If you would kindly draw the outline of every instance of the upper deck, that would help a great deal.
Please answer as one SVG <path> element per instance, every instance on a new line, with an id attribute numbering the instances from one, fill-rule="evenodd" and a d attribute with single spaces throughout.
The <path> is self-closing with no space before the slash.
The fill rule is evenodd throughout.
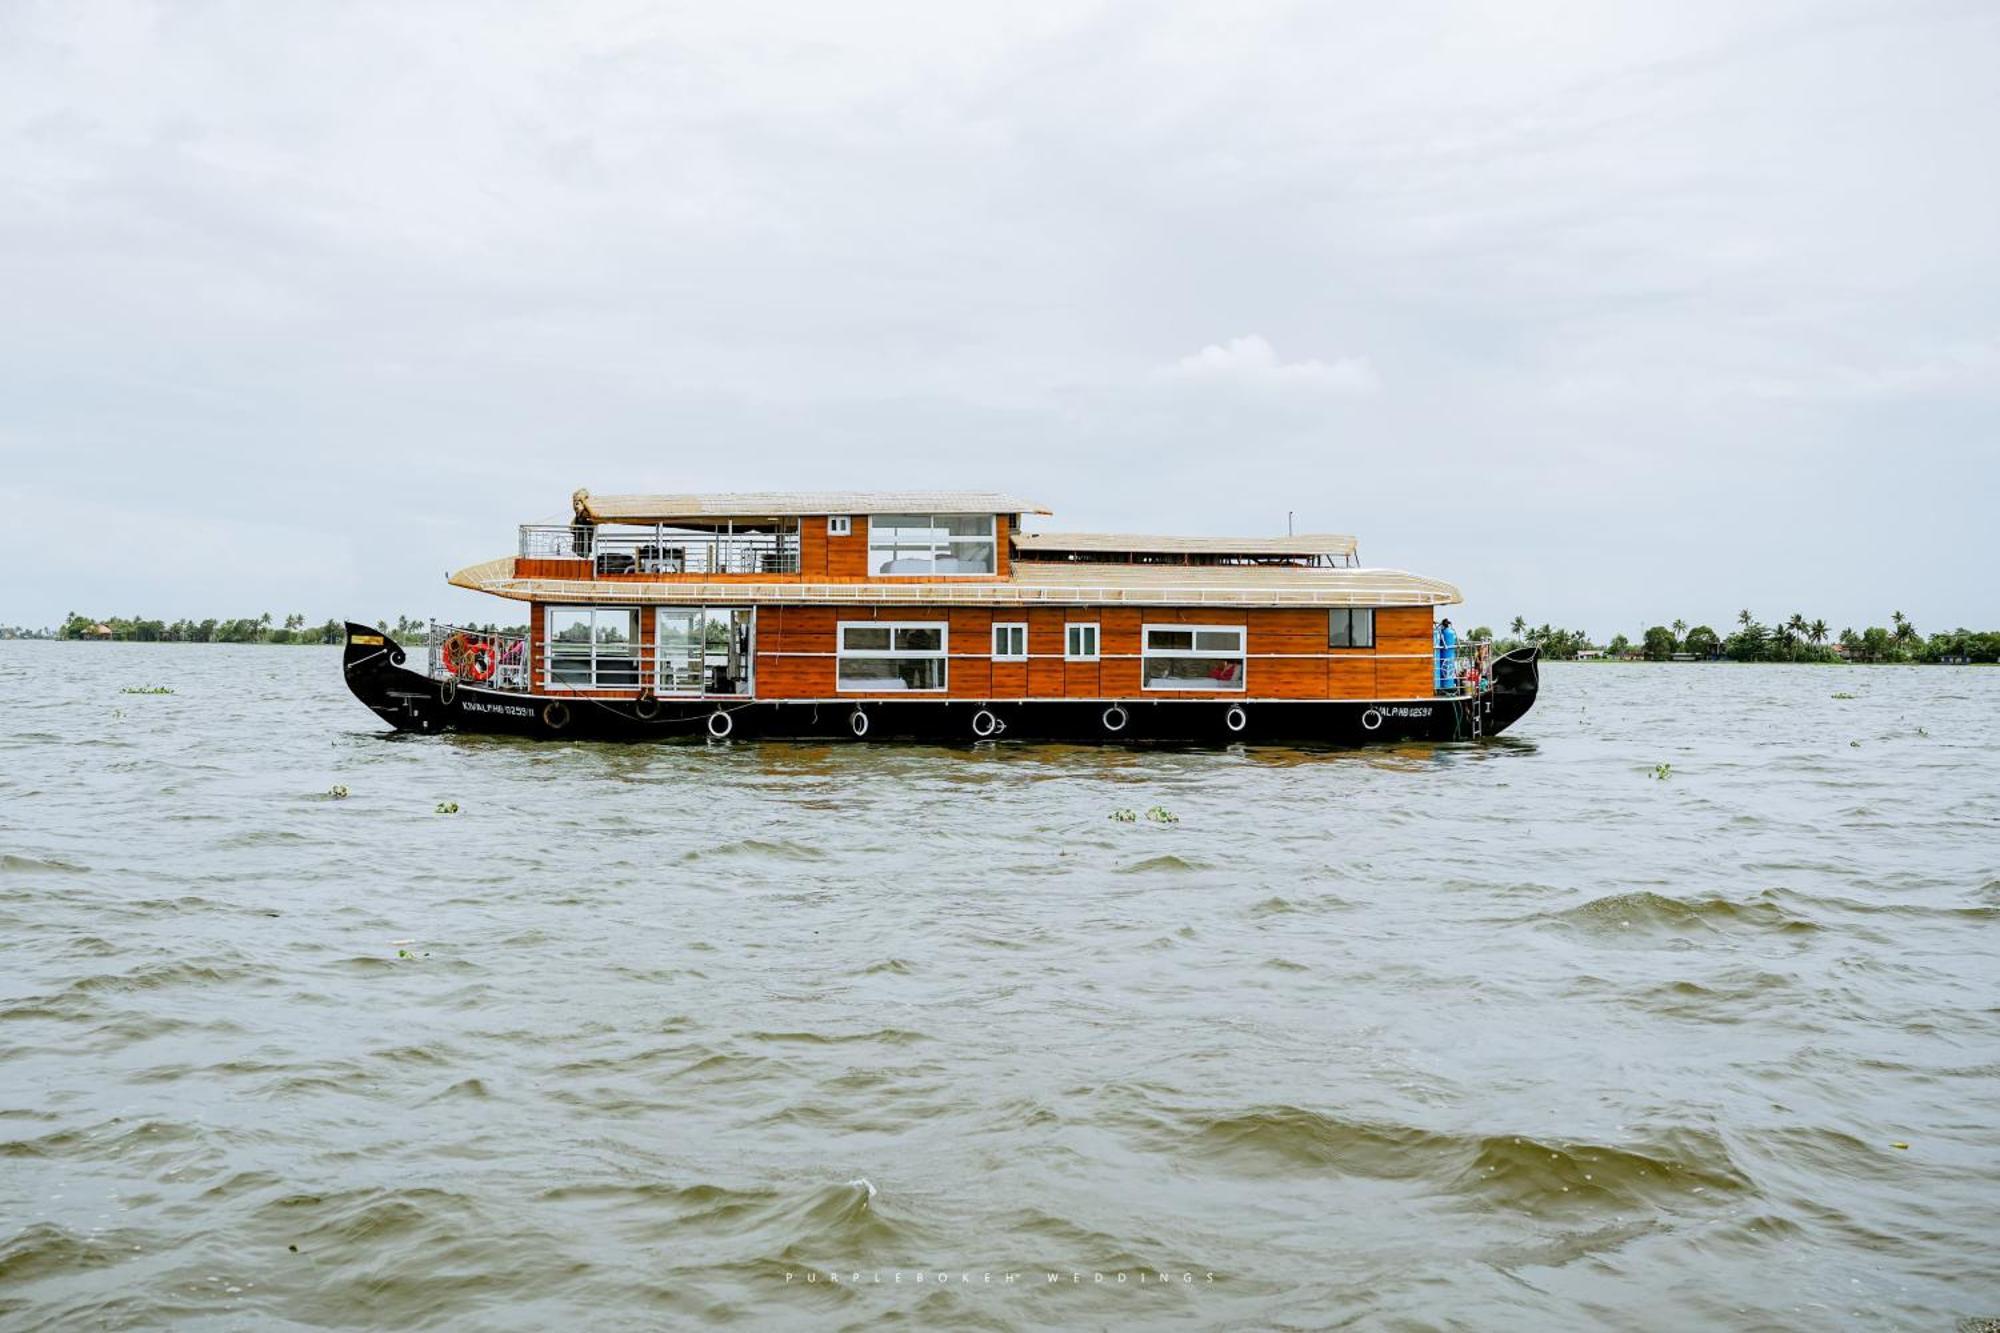
<path id="1" fill-rule="evenodd" d="M 595 496 L 577 491 L 571 522 L 522 525 L 517 554 L 460 570 L 450 581 L 459 586 L 526 601 L 677 604 L 729 601 L 741 604 L 847 603 L 996 605 L 1117 603 L 1256 606 L 1435 606 L 1461 600 L 1453 585 L 1401 571 L 1362 567 L 1354 537 L 1335 534 L 1245 538 L 1023 532 L 1022 518 L 1050 511 L 1005 493 L 924 491 Z"/>

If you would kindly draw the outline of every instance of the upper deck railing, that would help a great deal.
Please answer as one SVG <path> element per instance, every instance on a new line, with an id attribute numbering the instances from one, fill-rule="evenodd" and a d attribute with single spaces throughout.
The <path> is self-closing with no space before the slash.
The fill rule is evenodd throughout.
<path id="1" fill-rule="evenodd" d="M 745 532 L 678 529 L 671 526 L 521 525 L 519 551 L 522 558 L 590 561 L 594 575 L 632 574 L 655 575 L 729 575 L 796 574 L 800 569 L 798 528 L 776 532 Z"/>

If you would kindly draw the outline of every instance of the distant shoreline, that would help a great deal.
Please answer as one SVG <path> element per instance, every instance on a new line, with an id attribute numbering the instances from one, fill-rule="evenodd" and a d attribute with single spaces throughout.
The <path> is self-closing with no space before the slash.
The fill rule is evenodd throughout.
<path id="1" fill-rule="evenodd" d="M 1900 610 L 1892 613 L 1890 625 L 1834 631 L 1827 621 L 1794 613 L 1766 627 L 1747 607 L 1736 614 L 1733 631 L 1724 636 L 1708 625 L 1677 619 L 1670 625 L 1654 625 L 1641 631 L 1636 641 L 1621 632 L 1602 644 L 1585 632 L 1546 624 L 1531 628 L 1523 616 L 1514 618 L 1505 637 L 1482 625 L 1464 636 L 1472 642 L 1490 642 L 1499 653 L 1532 645 L 1548 660 L 1689 662 L 1727 660 L 1739 663 L 1836 664 L 1915 664 L 1934 665 L 1990 664 L 2000 660 L 2000 631 L 1975 631 L 1963 627 L 1924 636 Z"/>
<path id="2" fill-rule="evenodd" d="M 347 621 L 336 619 L 310 625 L 301 613 L 278 619 L 268 613 L 255 617 L 166 620 L 137 617 L 91 617 L 72 612 L 58 629 L 0 625 L 0 640 L 45 640 L 121 642 L 264 644 L 291 646 L 338 646 L 345 642 Z M 409 643 L 428 639 L 431 621 L 402 615 L 393 622 L 379 618 L 374 626 L 385 634 Z M 488 624 L 460 627 L 487 633 L 525 633 L 526 626 L 499 626 Z"/>

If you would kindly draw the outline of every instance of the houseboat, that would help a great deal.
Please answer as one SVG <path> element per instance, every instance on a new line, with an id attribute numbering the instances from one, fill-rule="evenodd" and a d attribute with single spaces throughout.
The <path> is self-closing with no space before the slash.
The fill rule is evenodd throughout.
<path id="1" fill-rule="evenodd" d="M 945 492 L 600 496 L 577 490 L 568 522 L 522 525 L 514 553 L 460 570 L 449 582 L 519 604 L 524 633 L 434 623 L 421 650 L 364 624 L 348 623 L 343 671 L 354 695 L 397 730 L 485 732 L 548 738 L 792 738 L 1327 743 L 1474 740 L 1499 734 L 1532 707 L 1539 683 L 1534 649 L 1494 656 L 1485 643 L 1453 643 L 1438 610 L 1461 601 L 1457 588 L 1432 578 L 1360 564 L 1352 536 L 1225 538 L 1026 531 L 1022 522 L 1050 512 L 1006 493 Z"/>

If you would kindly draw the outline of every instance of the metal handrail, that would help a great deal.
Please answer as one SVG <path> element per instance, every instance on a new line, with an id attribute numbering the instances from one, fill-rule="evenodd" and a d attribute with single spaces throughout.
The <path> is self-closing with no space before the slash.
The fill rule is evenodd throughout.
<path id="1" fill-rule="evenodd" d="M 1492 667 L 1496 655 L 1492 640 L 1457 640 L 1453 650 L 1453 659 L 1447 672 L 1454 688 L 1437 690 L 1438 696 L 1466 698 L 1484 694 L 1493 690 Z M 1443 650 L 1439 646 L 1434 652 L 1441 654 Z"/>
<path id="2" fill-rule="evenodd" d="M 543 640 L 537 655 L 547 690 L 611 690 L 687 698 L 738 698 L 749 696 L 750 677 L 728 678 L 728 688 L 710 688 L 716 684 L 713 667 L 701 649 L 693 652 L 661 648 L 655 642 L 634 646 L 629 641 L 599 642 L 595 654 L 585 651 L 590 644 Z M 587 678 L 567 681 L 559 678 L 559 665 L 574 670 L 580 667 Z M 692 682 L 693 688 L 660 683 L 668 679 Z"/>
<path id="3" fill-rule="evenodd" d="M 519 553 L 523 558 L 589 561 L 593 576 L 612 574 L 689 575 L 714 574 L 795 574 L 800 570 L 798 527 L 775 532 L 743 532 L 676 528 L 666 525 L 608 528 L 592 525 L 523 525 L 519 528 Z"/>
<path id="4" fill-rule="evenodd" d="M 454 679 L 493 689 L 524 693 L 530 689 L 528 643 L 526 634 L 487 630 L 432 621 L 427 629 L 428 675 L 433 679 Z M 482 679 L 476 673 L 481 665 L 490 664 L 490 673 Z M 458 646 L 447 651 L 455 639 Z"/>

